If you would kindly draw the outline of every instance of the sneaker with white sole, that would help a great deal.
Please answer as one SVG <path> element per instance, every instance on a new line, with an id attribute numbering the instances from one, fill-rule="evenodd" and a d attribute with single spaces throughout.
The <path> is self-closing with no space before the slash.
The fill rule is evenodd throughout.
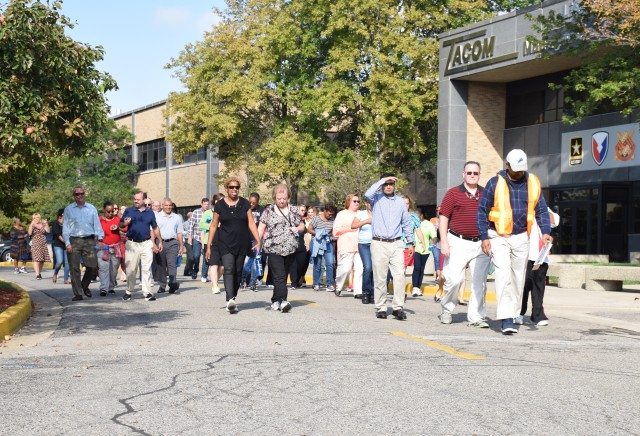
<path id="1" fill-rule="evenodd" d="M 481 319 L 481 320 L 473 322 L 469 322 L 468 325 L 470 327 L 485 328 L 489 328 L 489 324 L 483 319 Z"/>
<path id="2" fill-rule="evenodd" d="M 521 315 L 519 315 L 513 318 L 513 320 L 514 324 L 521 325 L 525 324 L 524 323 L 524 317 Z"/>
<path id="3" fill-rule="evenodd" d="M 314 285 L 313 288 L 314 291 L 320 291 L 320 286 L 318 285 Z"/>
<path id="4" fill-rule="evenodd" d="M 536 323 L 537 326 L 547 326 L 549 325 L 549 321 L 545 319 L 546 320 L 541 320 Z"/>
<path id="5" fill-rule="evenodd" d="M 19 268 L 15 268 L 14 273 L 15 274 L 19 274 L 20 273 Z"/>
<path id="6" fill-rule="evenodd" d="M 412 292 L 412 296 L 414 297 L 418 297 L 423 295 L 419 287 L 413 287 Z"/>
<path id="7" fill-rule="evenodd" d="M 235 299 L 230 299 L 227 303 L 226 308 L 227 312 L 233 314 L 238 312 L 237 305 Z"/>
<path id="8" fill-rule="evenodd" d="M 508 318 L 502 320 L 501 332 L 505 335 L 509 335 L 513 333 L 518 333 L 518 329 L 512 318 Z"/>
<path id="9" fill-rule="evenodd" d="M 156 301 L 156 299 L 154 295 L 152 294 L 146 294 L 144 297 L 146 301 Z"/>
<path id="10" fill-rule="evenodd" d="M 438 317 L 440 320 L 442 324 L 451 324 L 452 322 L 452 316 L 451 312 L 447 311 L 448 310 L 443 310 L 441 314 Z"/>
<path id="11" fill-rule="evenodd" d="M 203 277 L 201 279 L 202 284 L 203 283 L 207 283 L 207 278 Z"/>
<path id="12" fill-rule="evenodd" d="M 274 301 L 276 302 L 272 302 L 271 306 L 271 310 L 273 311 L 277 311 L 281 310 L 281 306 L 279 301 Z"/>
<path id="13" fill-rule="evenodd" d="M 126 301 L 130 301 L 132 297 L 132 295 L 128 293 L 125 293 L 122 298 L 122 300 Z"/>
<path id="14" fill-rule="evenodd" d="M 284 300 L 281 302 L 280 309 L 283 312 L 281 313 L 286 313 L 290 311 L 292 307 L 290 303 L 288 301 Z"/>
<path id="15" fill-rule="evenodd" d="M 219 288 L 216 283 L 216 285 L 212 286 L 212 293 L 215 294 L 220 294 L 221 292 L 220 288 Z"/>

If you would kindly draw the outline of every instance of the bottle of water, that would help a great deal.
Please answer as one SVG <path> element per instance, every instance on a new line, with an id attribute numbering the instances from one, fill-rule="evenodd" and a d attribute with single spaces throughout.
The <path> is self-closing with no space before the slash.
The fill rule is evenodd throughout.
<path id="1" fill-rule="evenodd" d="M 256 255 L 254 262 L 256 274 L 257 278 L 263 276 L 263 270 L 261 262 L 261 257 L 260 253 L 257 249 L 253 249 Z"/>
<path id="2" fill-rule="evenodd" d="M 182 255 L 178 255 L 177 257 L 176 266 L 177 267 L 179 268 L 181 264 L 182 260 Z"/>

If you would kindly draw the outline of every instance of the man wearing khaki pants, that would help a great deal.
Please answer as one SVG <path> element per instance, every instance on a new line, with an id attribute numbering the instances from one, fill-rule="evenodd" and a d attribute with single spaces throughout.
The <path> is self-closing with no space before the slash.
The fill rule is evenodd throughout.
<path id="1" fill-rule="evenodd" d="M 387 319 L 387 272 L 390 271 L 393 278 L 393 285 L 394 291 L 392 315 L 399 320 L 407 319 L 403 309 L 405 298 L 404 254 L 405 244 L 400 237 L 404 236 L 408 246 L 409 257 L 414 255 L 414 238 L 409 215 L 404 199 L 395 193 L 395 186 L 397 179 L 393 174 L 384 174 L 380 180 L 372 185 L 365 193 L 365 197 L 372 207 L 372 235 L 371 249 L 374 283 L 374 297 L 376 308 L 376 317 L 380 319 Z"/>

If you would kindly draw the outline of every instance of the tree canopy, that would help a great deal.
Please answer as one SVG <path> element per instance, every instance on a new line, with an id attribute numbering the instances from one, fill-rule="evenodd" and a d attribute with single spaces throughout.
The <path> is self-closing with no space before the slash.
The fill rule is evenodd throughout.
<path id="1" fill-rule="evenodd" d="M 568 55 L 581 57 L 584 66 L 573 70 L 555 87 L 564 89 L 565 99 L 569 110 L 565 112 L 564 121 L 570 123 L 578 122 L 585 116 L 608 111 L 619 111 L 627 115 L 640 108 L 640 8 L 637 0 L 584 0 L 575 8 L 569 18 L 557 13 L 537 17 L 537 28 L 542 35 L 536 42 L 540 43 L 546 56 Z"/>
<path id="2" fill-rule="evenodd" d="M 188 45 L 169 65 L 187 88 L 186 92 L 172 93 L 168 100 L 168 111 L 177 121 L 170 126 L 168 138 L 178 159 L 202 147 L 213 147 L 231 171 L 248 170 L 251 184 L 286 180 L 295 192 L 300 187 L 313 190 L 319 180 L 313 167 L 344 158 L 343 151 L 351 151 L 366 160 L 372 160 L 377 168 L 405 172 L 416 170 L 425 172 L 436 155 L 438 91 L 438 34 L 488 17 L 494 10 L 484 1 L 446 0 L 432 1 L 362 0 L 228 0 L 226 11 L 217 11 L 223 18 L 201 41 Z"/>
<path id="3" fill-rule="evenodd" d="M 95 63 L 103 59 L 103 49 L 75 41 L 65 34 L 65 29 L 73 27 L 72 21 L 60 13 L 61 2 L 49 2 L 14 0 L 4 6 L 0 4 L 0 191 L 4 194 L 0 209 L 12 213 L 19 209 L 24 188 L 34 188 L 39 176 L 55 166 L 63 156 L 79 157 L 102 148 L 101 135 L 109 128 L 108 109 L 103 93 L 117 88 L 111 76 L 96 69 Z"/>

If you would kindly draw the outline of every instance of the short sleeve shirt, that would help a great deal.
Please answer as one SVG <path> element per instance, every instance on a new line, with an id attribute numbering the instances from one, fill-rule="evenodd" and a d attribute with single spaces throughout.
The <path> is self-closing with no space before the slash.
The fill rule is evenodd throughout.
<path id="1" fill-rule="evenodd" d="M 265 253 L 274 254 L 282 256 L 286 256 L 294 252 L 298 249 L 302 236 L 293 233 L 290 228 L 299 225 L 302 219 L 296 208 L 289 207 L 289 213 L 284 216 L 274 204 L 264 209 L 260 218 L 260 222 L 265 224 L 267 233 L 265 235 L 263 245 Z"/>
<path id="2" fill-rule="evenodd" d="M 219 218 L 219 226 L 215 233 L 214 242 L 216 242 L 221 256 L 230 253 L 236 255 L 252 256 L 251 249 L 251 233 L 249 230 L 249 226 L 247 213 L 250 208 L 250 202 L 241 196 L 235 206 L 229 206 L 224 199 L 217 202 L 214 206 L 214 213 L 218 214 Z"/>
<path id="3" fill-rule="evenodd" d="M 471 195 L 467 190 L 463 184 L 448 190 L 444 197 L 440 206 L 440 215 L 449 218 L 448 228 L 461 235 L 469 237 L 476 237 L 479 235 L 476 218 L 480 199 L 482 195 L 484 188 L 478 185 L 475 196 Z"/>

